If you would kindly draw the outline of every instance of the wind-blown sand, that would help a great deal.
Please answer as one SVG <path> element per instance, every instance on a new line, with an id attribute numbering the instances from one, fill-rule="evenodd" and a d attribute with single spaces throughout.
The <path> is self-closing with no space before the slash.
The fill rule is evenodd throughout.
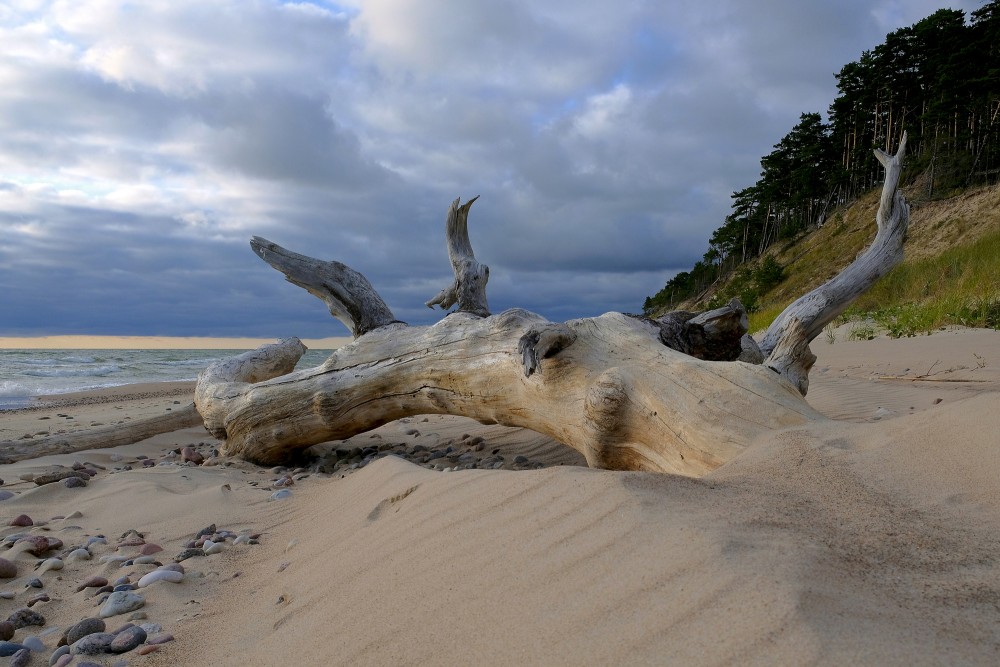
<path id="1" fill-rule="evenodd" d="M 141 470 L 136 455 L 159 457 L 171 449 L 200 442 L 206 452 L 216 444 L 202 428 L 186 429 L 114 450 L 91 451 L 0 466 L 3 488 L 19 495 L 0 503 L 3 524 L 22 512 L 39 521 L 77 511 L 82 515 L 34 529 L 6 528 L 3 535 L 26 530 L 57 537 L 69 546 L 101 532 L 111 544 L 92 548 L 97 556 L 113 553 L 117 537 L 132 527 L 165 548 L 160 561 L 168 563 L 203 526 L 262 534 L 257 545 L 231 545 L 220 554 L 185 560 L 186 580 L 144 588 L 147 617 L 177 638 L 150 655 L 124 654 L 128 665 L 420 664 L 995 664 L 1000 658 L 1000 331 L 962 330 L 903 340 L 817 340 L 809 401 L 835 421 L 772 435 L 704 479 L 588 470 L 577 453 L 537 434 L 440 416 L 404 420 L 352 439 L 344 447 L 396 442 L 438 446 L 466 435 L 485 437 L 483 456 L 498 448 L 509 464 L 519 454 L 541 469 L 432 471 L 395 457 L 382 458 L 357 471 L 300 478 L 286 500 L 269 500 L 279 473 L 240 463 L 224 467 L 163 465 Z M 0 601 L 3 616 L 43 591 L 53 599 L 32 607 L 61 629 L 96 612 L 94 598 L 74 588 L 90 574 L 133 577 L 152 568 L 85 561 L 41 576 L 44 589 L 24 588 L 37 558 L 0 552 L 19 563 L 18 578 L 0 582 L 16 598 Z M 91 423 L 163 413 L 186 394 L 161 395 L 147 387 L 132 401 L 122 395 L 0 414 L 0 440 L 44 430 L 51 423 Z M 78 460 L 106 467 L 82 490 L 17 481 L 19 476 Z M 50 654 L 61 632 L 42 638 Z M 109 631 L 125 623 L 128 614 L 108 621 Z M 120 657 L 100 656 L 91 660 L 111 665 Z M 40 628 L 18 629 L 15 642 Z M 126 463 L 138 469 L 112 472 Z"/>

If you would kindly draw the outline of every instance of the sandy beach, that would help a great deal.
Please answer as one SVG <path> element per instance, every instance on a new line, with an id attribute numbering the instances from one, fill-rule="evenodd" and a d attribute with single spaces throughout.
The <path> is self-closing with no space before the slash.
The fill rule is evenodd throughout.
<path id="1" fill-rule="evenodd" d="M 103 588 L 127 576 L 129 584 L 212 539 L 219 553 L 185 557 L 181 582 L 159 581 L 138 589 L 143 607 L 104 619 L 107 632 L 144 623 L 142 644 L 120 655 L 78 656 L 71 664 L 183 665 L 592 664 L 875 664 L 884 665 L 997 664 L 1000 646 L 1000 331 L 958 329 L 907 339 L 848 340 L 849 326 L 816 340 L 808 401 L 831 421 L 772 434 L 703 479 L 587 469 L 580 454 L 536 433 L 445 416 L 414 417 L 344 441 L 314 447 L 320 458 L 296 468 L 264 468 L 215 456 L 219 444 L 200 426 L 159 435 L 134 445 L 33 459 L 0 466 L 4 547 L 0 555 L 16 566 L 16 576 L 0 580 L 0 617 L 30 606 L 45 622 L 16 629 L 11 641 L 40 647 L 29 664 L 46 664 L 67 628 L 101 613 Z M 52 397 L 28 409 L 0 413 L 0 440 L 25 440 L 161 415 L 191 403 L 192 383 L 128 387 Z M 38 475 L 75 467 L 95 472 L 85 487 L 34 483 Z M 8 538 L 22 533 L 62 542 L 37 556 Z M 200 465 L 180 462 L 185 446 L 205 459 Z M 355 465 L 365 449 L 379 455 L 365 466 Z M 61 555 L 62 569 L 39 564 Z M 7 525 L 24 514 L 34 525 Z"/>

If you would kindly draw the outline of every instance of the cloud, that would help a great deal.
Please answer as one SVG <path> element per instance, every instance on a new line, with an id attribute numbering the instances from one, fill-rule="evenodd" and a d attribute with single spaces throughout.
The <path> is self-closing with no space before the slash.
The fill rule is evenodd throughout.
<path id="1" fill-rule="evenodd" d="M 756 181 L 760 160 L 805 111 L 823 111 L 834 97 L 834 72 L 883 40 L 885 33 L 934 12 L 932 0 L 820 3 L 774 0 L 762 3 L 532 2 L 525 0 L 471 4 L 460 0 L 344 0 L 340 2 L 257 0 L 55 0 L 0 5 L 0 289 L 4 295 L 0 335 L 63 333 L 319 336 L 344 333 L 316 299 L 282 280 L 250 252 L 246 241 L 257 233 L 302 253 L 346 262 L 367 276 L 403 320 L 424 324 L 438 317 L 422 304 L 450 281 L 443 231 L 445 211 L 453 198 L 480 195 L 469 220 L 477 256 L 491 266 L 490 299 L 494 309 L 518 305 L 559 320 L 614 310 L 634 311 L 672 275 L 700 258 L 710 235 L 729 210 L 730 194 Z"/>

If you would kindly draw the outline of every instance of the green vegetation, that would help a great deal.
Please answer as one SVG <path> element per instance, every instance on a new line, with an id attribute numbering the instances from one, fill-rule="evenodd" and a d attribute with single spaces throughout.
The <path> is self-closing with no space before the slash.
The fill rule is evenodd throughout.
<path id="1" fill-rule="evenodd" d="M 905 261 L 880 280 L 842 315 L 840 322 L 855 322 L 849 335 L 850 339 L 870 339 L 882 331 L 893 337 L 912 336 L 950 325 L 1000 329 L 1000 230 L 994 230 L 973 243 L 950 248 L 937 256 L 924 259 Z M 766 328 L 788 303 L 783 302 L 750 315 L 750 330 L 755 331 Z"/>
<path id="2" fill-rule="evenodd" d="M 644 311 L 651 316 L 686 302 L 700 304 L 712 293 L 748 297 L 756 309 L 764 291 L 749 264 L 775 253 L 768 250 L 828 221 L 836 209 L 851 203 L 875 187 L 883 176 L 872 149 L 894 150 L 905 131 L 908 135 L 908 167 L 904 178 L 925 201 L 948 196 L 971 186 L 997 182 L 1000 177 L 1000 0 L 992 0 L 971 14 L 969 23 L 961 10 L 942 9 L 913 25 L 888 34 L 884 43 L 862 54 L 860 60 L 845 65 L 836 76 L 839 94 L 829 108 L 829 124 L 817 113 L 803 113 L 795 126 L 761 161 L 761 178 L 753 185 L 734 193 L 732 211 L 710 238 L 709 248 L 691 270 L 679 273 L 644 303 Z"/>

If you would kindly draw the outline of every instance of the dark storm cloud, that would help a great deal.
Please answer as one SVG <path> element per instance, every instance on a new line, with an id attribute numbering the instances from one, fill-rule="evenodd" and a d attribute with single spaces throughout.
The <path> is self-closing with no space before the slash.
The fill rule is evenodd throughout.
<path id="1" fill-rule="evenodd" d="M 343 335 L 317 300 L 286 282 L 251 253 L 246 242 L 255 233 L 312 256 L 343 261 L 366 274 L 401 319 L 423 324 L 437 317 L 422 304 L 451 280 L 442 229 L 449 202 L 479 194 L 469 225 L 478 257 L 491 266 L 490 301 L 494 309 L 521 305 L 558 320 L 614 310 L 634 311 L 672 275 L 700 258 L 710 234 L 728 212 L 731 193 L 756 181 L 760 160 L 805 111 L 824 111 L 835 95 L 834 72 L 897 29 L 937 10 L 935 0 L 712 2 L 703 3 L 501 2 L 359 0 L 337 3 L 242 0 L 124 2 L 93 0 L 70 3 L 7 3 L 0 7 L 0 142 L 0 334 Z"/>

